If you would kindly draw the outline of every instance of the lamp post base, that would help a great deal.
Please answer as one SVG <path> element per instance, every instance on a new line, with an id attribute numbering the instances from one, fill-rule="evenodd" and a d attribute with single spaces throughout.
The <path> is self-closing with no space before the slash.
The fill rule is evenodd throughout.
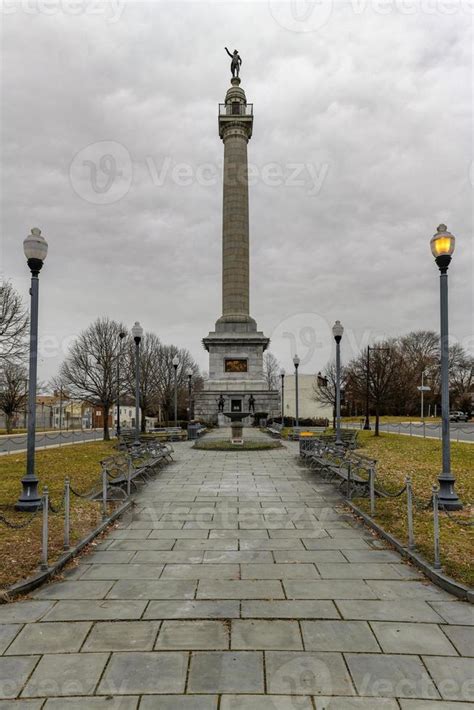
<path id="1" fill-rule="evenodd" d="M 34 478 L 27 476 L 25 476 L 22 480 L 23 491 L 14 507 L 17 511 L 30 512 L 34 512 L 38 510 L 42 507 L 42 499 L 38 492 L 38 480 L 35 476 Z"/>
<path id="2" fill-rule="evenodd" d="M 370 425 L 368 422 L 365 422 L 363 428 L 363 430 L 371 430 L 371 426 Z"/>
<path id="3" fill-rule="evenodd" d="M 442 474 L 438 477 L 439 487 L 438 500 L 440 509 L 441 511 L 446 510 L 451 511 L 460 510 L 463 508 L 463 504 L 454 489 L 455 479 L 450 475 Z"/>

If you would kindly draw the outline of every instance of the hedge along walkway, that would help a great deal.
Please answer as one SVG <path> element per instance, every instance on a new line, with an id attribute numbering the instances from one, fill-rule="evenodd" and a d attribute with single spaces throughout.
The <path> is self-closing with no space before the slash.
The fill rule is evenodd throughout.
<path id="1" fill-rule="evenodd" d="M 99 442 L 36 452 L 36 472 L 40 482 L 40 494 L 44 485 L 48 486 L 51 501 L 54 507 L 58 506 L 62 500 L 65 477 L 69 476 L 73 489 L 80 493 L 88 492 L 100 479 L 100 460 L 114 451 L 112 442 Z M 0 591 L 23 578 L 31 576 L 38 567 L 41 553 L 41 513 L 25 529 L 11 529 L 0 522 Z M 26 469 L 26 454 L 20 453 L 0 458 L 0 514 L 15 525 L 25 525 L 32 516 L 28 513 L 19 513 L 13 508 L 21 490 L 21 481 Z M 81 499 L 71 494 L 71 544 L 75 544 L 101 521 L 101 503 Z M 63 532 L 64 520 L 63 515 L 51 515 L 49 516 L 50 538 L 50 561 L 52 562 L 63 554 Z"/>
<path id="2" fill-rule="evenodd" d="M 318 708 L 380 710 L 450 709 L 440 699 L 465 701 L 455 708 L 463 710 L 473 698 L 473 670 L 468 633 L 474 619 L 471 607 L 428 583 L 342 510 L 342 502 L 332 486 L 320 483 L 298 463 L 296 444 L 269 452 L 225 453 L 195 451 L 187 442 L 176 446 L 176 460 L 139 494 L 136 508 L 92 555 L 82 558 L 77 568 L 65 580 L 39 589 L 30 600 L 0 607 L 1 673 L 3 695 L 39 700 L 30 707 L 54 710 L 105 708 L 139 710 L 230 710 L 286 710 Z"/>

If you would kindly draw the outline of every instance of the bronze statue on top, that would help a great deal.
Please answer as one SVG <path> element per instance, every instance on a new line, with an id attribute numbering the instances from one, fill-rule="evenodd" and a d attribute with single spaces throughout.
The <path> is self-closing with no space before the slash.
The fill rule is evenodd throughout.
<path id="1" fill-rule="evenodd" d="M 236 49 L 233 52 L 233 54 L 229 51 L 227 47 L 225 47 L 226 52 L 231 58 L 231 72 L 233 78 L 239 78 L 240 67 L 242 63 L 242 60 Z"/>

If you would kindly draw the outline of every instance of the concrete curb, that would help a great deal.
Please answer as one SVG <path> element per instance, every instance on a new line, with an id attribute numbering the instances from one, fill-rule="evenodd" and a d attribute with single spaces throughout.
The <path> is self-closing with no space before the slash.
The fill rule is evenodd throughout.
<path id="1" fill-rule="evenodd" d="M 349 501 L 344 501 L 347 506 L 357 515 L 361 517 L 367 525 L 373 529 L 382 537 L 392 545 L 402 556 L 409 559 L 429 578 L 437 585 L 461 599 L 474 603 L 474 589 L 465 586 L 446 575 L 441 571 L 434 568 L 427 560 L 417 553 L 409 549 L 405 546 L 396 538 L 387 532 L 366 513 Z"/>
<path id="2" fill-rule="evenodd" d="M 17 583 L 2 591 L 2 598 L 0 598 L 0 604 L 7 603 L 20 595 L 29 593 L 47 581 L 58 572 L 85 547 L 96 537 L 101 533 L 113 522 L 135 504 L 131 498 L 115 511 L 76 545 L 64 554 L 51 566 L 30 578 L 21 582 Z"/>

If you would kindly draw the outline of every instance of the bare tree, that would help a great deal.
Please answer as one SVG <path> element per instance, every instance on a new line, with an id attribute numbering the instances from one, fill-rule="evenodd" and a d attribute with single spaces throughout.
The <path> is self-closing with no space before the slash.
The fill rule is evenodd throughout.
<path id="1" fill-rule="evenodd" d="M 331 406 L 333 417 L 333 427 L 335 430 L 336 422 L 336 392 L 337 384 L 336 364 L 334 360 L 327 364 L 322 373 L 318 373 L 315 378 L 313 385 L 313 400 L 317 402 Z M 345 369 L 341 366 L 341 393 L 345 387 Z"/>
<path id="2" fill-rule="evenodd" d="M 377 344 L 377 349 L 371 350 L 369 374 L 369 400 L 374 405 L 376 419 L 374 436 L 379 436 L 379 424 L 381 412 L 393 403 L 397 382 L 397 373 L 400 368 L 402 359 L 396 340 L 388 340 L 382 343 Z M 359 356 L 351 361 L 346 368 L 347 382 L 347 388 L 351 390 L 351 395 L 356 399 L 364 401 L 365 397 L 367 378 L 367 352 L 362 351 Z"/>
<path id="3" fill-rule="evenodd" d="M 179 364 L 177 371 L 178 408 L 183 410 L 186 406 L 187 396 L 188 378 L 187 373 L 188 369 L 192 370 L 196 387 L 200 383 L 199 369 L 189 352 L 185 349 L 179 349 L 173 345 L 162 345 L 157 387 L 159 395 L 159 399 L 163 410 L 167 415 L 168 420 L 172 419 L 174 407 L 174 374 L 173 357 L 178 356 Z"/>
<path id="4" fill-rule="evenodd" d="M 109 425 L 109 416 L 112 405 L 116 401 L 117 389 L 116 359 L 118 354 L 119 333 L 127 331 L 122 324 L 106 317 L 98 319 L 79 335 L 62 366 L 60 375 L 65 385 L 70 391 L 71 395 L 100 406 L 102 409 L 104 421 L 104 440 L 110 440 Z"/>
<path id="5" fill-rule="evenodd" d="M 267 385 L 268 390 L 273 391 L 278 389 L 278 381 L 280 370 L 280 365 L 278 361 L 274 355 L 270 351 L 264 352 L 263 361 L 263 369 L 264 375 Z"/>
<path id="6" fill-rule="evenodd" d="M 26 399 L 25 382 L 27 379 L 27 372 L 25 367 L 21 364 L 17 362 L 10 362 L 6 361 L 2 366 L 0 377 L 0 410 L 5 414 L 6 422 L 6 430 L 8 434 L 12 432 L 14 415 L 26 404 Z"/>
<path id="7" fill-rule="evenodd" d="M 139 370 L 141 425 L 141 431 L 146 432 L 146 415 L 157 412 L 159 401 L 159 390 L 158 385 L 160 373 L 160 365 L 162 353 L 162 346 L 158 337 L 154 333 L 146 332 L 140 341 L 139 362 Z M 125 360 L 125 373 L 127 391 L 135 398 L 135 383 L 136 369 L 135 344 L 131 336 L 128 342 Z"/>
<path id="8" fill-rule="evenodd" d="M 9 281 L 3 281 L 0 285 L 0 362 L 17 360 L 23 358 L 26 353 L 26 344 L 25 337 L 28 325 L 28 318 L 26 309 L 20 296 Z"/>

